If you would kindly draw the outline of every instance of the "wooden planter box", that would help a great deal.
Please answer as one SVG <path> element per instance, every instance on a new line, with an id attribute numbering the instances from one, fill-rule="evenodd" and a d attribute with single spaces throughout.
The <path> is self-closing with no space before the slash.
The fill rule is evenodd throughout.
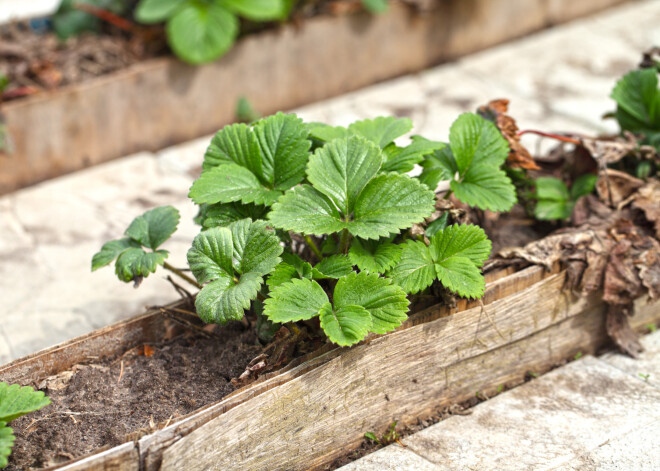
<path id="1" fill-rule="evenodd" d="M 567 273 L 557 270 L 546 272 L 542 267 L 530 267 L 515 273 L 509 270 L 487 275 L 487 289 L 482 303 L 461 301 L 453 310 L 438 305 L 415 314 L 397 331 L 381 336 L 372 336 L 353 348 L 325 348 L 313 358 L 302 359 L 277 372 L 179 420 L 165 428 L 133 442 L 51 469 L 70 470 L 173 471 L 186 470 L 298 470 L 318 468 L 359 446 L 366 431 L 382 431 L 395 419 L 406 425 L 443 407 L 472 398 L 477 391 L 489 397 L 500 386 L 522 383 L 527 372 L 542 373 L 578 353 L 593 353 L 607 343 L 604 306 L 597 294 L 578 299 L 562 289 Z M 158 312 L 150 312 L 16 361 L 0 369 L 0 380 L 28 384 L 65 370 L 91 356 L 117 356 L 129 348 L 160 339 L 167 320 Z M 641 299 L 636 302 L 636 314 L 630 321 L 635 328 L 660 321 L 660 306 Z"/>
<path id="2" fill-rule="evenodd" d="M 237 98 L 247 96 L 263 114 L 289 109 L 357 89 L 379 81 L 423 69 L 436 64 L 626 1 L 616 0 L 448 0 L 437 2 L 437 8 L 421 15 L 400 3 L 394 3 L 387 14 L 380 16 L 361 14 L 337 17 L 318 17 L 305 22 L 299 27 L 292 25 L 245 37 L 221 61 L 201 67 L 191 67 L 171 58 L 149 60 L 124 70 L 88 82 L 2 104 L 1 111 L 14 152 L 8 155 L 0 154 L 0 194 L 95 164 L 141 151 L 152 151 L 211 133 L 233 121 Z"/>

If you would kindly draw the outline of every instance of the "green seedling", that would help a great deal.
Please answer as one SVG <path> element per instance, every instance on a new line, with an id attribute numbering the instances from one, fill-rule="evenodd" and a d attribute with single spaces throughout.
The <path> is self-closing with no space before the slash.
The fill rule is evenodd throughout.
<path id="1" fill-rule="evenodd" d="M 12 428 L 8 426 L 8 423 L 19 417 L 42 408 L 50 404 L 50 400 L 40 391 L 35 391 L 30 387 L 22 387 L 16 384 L 10 385 L 0 381 L 0 468 L 4 468 L 8 465 L 8 461 L 15 439 Z"/>
<path id="2" fill-rule="evenodd" d="M 562 220 L 570 218 L 577 200 L 581 197 L 590 194 L 593 190 L 598 179 L 597 175 L 587 174 L 576 179 L 570 190 L 562 180 L 551 177 L 543 177 L 535 179 L 535 191 L 533 195 L 537 202 L 534 212 L 536 219 L 543 220 Z"/>

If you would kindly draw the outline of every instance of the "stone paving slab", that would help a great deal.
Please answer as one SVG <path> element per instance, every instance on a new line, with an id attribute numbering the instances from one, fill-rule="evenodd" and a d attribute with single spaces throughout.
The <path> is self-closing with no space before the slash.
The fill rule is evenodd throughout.
<path id="1" fill-rule="evenodd" d="M 452 417 L 404 439 L 406 450 L 435 464 L 437 470 L 490 470 L 615 469 L 660 469 L 660 462 L 654 459 L 660 447 L 660 393 L 654 387 L 617 369 L 603 361 L 588 356 L 476 406 L 471 415 Z M 367 471 L 380 469 L 378 463 L 387 463 L 395 469 L 409 469 L 407 458 L 411 454 L 402 455 L 398 444 L 394 444 L 340 469 Z M 631 448 L 618 459 L 619 452 L 627 446 Z M 400 468 L 395 468 L 398 459 Z"/>
<path id="2" fill-rule="evenodd" d="M 615 367 L 629 374 L 637 379 L 641 379 L 653 386 L 660 389 L 660 330 L 643 337 L 641 341 L 644 350 L 637 359 L 617 353 L 609 353 L 601 357 L 602 360 Z"/>
<path id="3" fill-rule="evenodd" d="M 439 470 L 438 466 L 423 458 L 407 448 L 404 448 L 397 444 L 383 449 L 382 451 L 387 450 L 387 452 L 379 452 L 373 453 L 340 468 L 343 471 L 435 471 Z"/>
<path id="4" fill-rule="evenodd" d="M 191 222 L 196 210 L 185 196 L 200 167 L 210 136 L 154 153 L 141 153 L 41 184 L 0 198 L 0 300 L 0 364 L 143 311 L 146 305 L 164 304 L 177 298 L 161 271 L 149 277 L 138 290 L 117 281 L 111 268 L 90 273 L 90 258 L 106 240 L 120 237 L 127 224 L 144 210 L 170 203 L 183 212 L 179 231 L 163 247 L 171 251 L 170 263 L 184 267 L 186 251 L 197 230 Z M 646 1 L 624 6 L 512 42 L 459 61 L 296 110 L 304 119 L 344 125 L 353 121 L 385 114 L 412 117 L 416 132 L 435 139 L 447 139 L 450 124 L 460 114 L 496 98 L 510 98 L 512 112 L 522 128 L 537 128 L 549 131 L 575 131 L 593 134 L 606 127 L 599 121 L 600 114 L 613 108 L 613 102 L 607 98 L 616 78 L 638 61 L 639 53 L 653 37 L 653 24 L 660 24 L 660 2 Z M 527 135 L 524 142 L 532 149 L 544 150 L 550 144 Z M 559 104 L 579 103 L 573 108 Z"/>

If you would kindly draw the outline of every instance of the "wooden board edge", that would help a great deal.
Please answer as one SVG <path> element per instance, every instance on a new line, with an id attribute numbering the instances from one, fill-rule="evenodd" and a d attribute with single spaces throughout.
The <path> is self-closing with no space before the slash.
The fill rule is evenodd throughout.
<path id="1" fill-rule="evenodd" d="M 82 457 L 73 462 L 68 463 L 43 469 L 43 471 L 140 471 L 140 466 L 138 449 L 133 442 L 128 442 L 117 446 L 105 451 Z"/>

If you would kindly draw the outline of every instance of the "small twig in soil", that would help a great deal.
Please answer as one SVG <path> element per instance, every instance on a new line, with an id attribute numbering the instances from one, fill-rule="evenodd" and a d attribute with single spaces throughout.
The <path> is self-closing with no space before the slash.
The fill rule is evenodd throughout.
<path id="1" fill-rule="evenodd" d="M 194 330 L 201 335 L 206 338 L 218 338 L 218 336 L 205 330 L 201 327 L 182 317 L 176 314 L 180 312 L 191 316 L 191 312 L 175 308 L 169 308 L 157 307 L 158 310 L 172 320 L 181 324 L 186 327 Z M 198 317 L 195 315 L 196 319 Z"/>
<path id="2" fill-rule="evenodd" d="M 117 382 L 118 384 L 121 382 L 124 372 L 124 363 L 123 358 L 120 363 L 120 372 L 119 377 Z"/>
<path id="3" fill-rule="evenodd" d="M 175 290 L 180 295 L 182 299 L 186 299 L 192 304 L 194 304 L 194 299 L 190 292 L 186 290 L 186 289 L 179 285 L 173 280 L 171 276 L 168 275 L 166 279 L 171 283 Z"/>
<path id="4" fill-rule="evenodd" d="M 183 279 L 192 285 L 201 290 L 202 289 L 202 285 L 198 283 L 198 282 L 187 275 L 180 270 L 172 266 L 168 263 L 164 261 L 163 266 L 164 268 L 171 271 L 181 278 Z"/>

